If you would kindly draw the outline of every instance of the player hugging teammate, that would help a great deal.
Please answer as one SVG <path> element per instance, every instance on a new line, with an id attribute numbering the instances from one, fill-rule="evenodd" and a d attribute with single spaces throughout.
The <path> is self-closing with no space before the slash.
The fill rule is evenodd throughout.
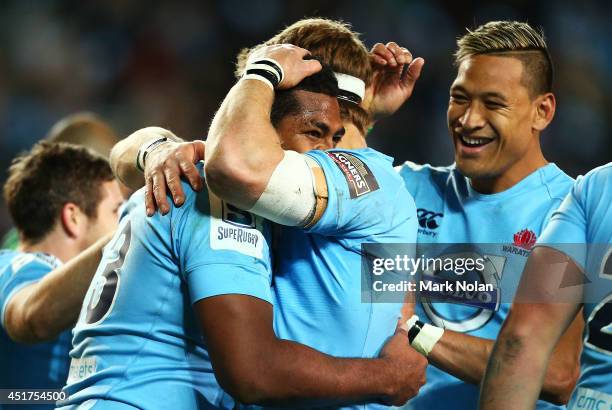
<path id="1" fill-rule="evenodd" d="M 375 122 L 395 112 L 411 95 L 425 62 L 393 42 L 376 44 L 369 52 L 348 25 L 324 19 L 304 19 L 263 43 L 238 55 L 237 80 L 215 115 L 206 140 L 186 143 L 165 128 L 145 127 L 114 146 L 110 164 L 119 181 L 137 191 L 125 205 L 116 234 L 108 243 L 94 277 L 90 279 L 105 241 L 74 259 L 86 276 L 62 308 L 72 320 L 56 321 L 55 334 L 73 327 L 79 304 L 83 301 L 73 334 L 65 399 L 57 404 L 61 409 L 169 409 L 286 407 L 375 409 L 397 406 L 413 409 L 477 408 L 479 400 L 478 385 L 483 381 L 482 408 L 556 408 L 570 401 L 572 408 L 612 406 L 611 371 L 610 258 L 610 165 L 602 167 L 575 182 L 542 154 L 539 135 L 554 118 L 553 64 L 542 34 L 523 22 L 490 22 L 460 37 L 456 54 L 457 75 L 451 86 L 447 120 L 456 162 L 447 168 L 407 162 L 393 170 L 391 158 L 367 146 L 366 132 Z M 365 253 L 363 244 L 412 244 L 407 255 L 414 259 L 429 245 L 471 244 L 469 255 L 484 262 L 479 282 L 494 289 L 497 303 L 478 305 L 467 297 L 450 303 L 433 295 L 394 303 L 378 303 L 362 287 L 362 259 L 386 256 Z M 42 310 L 23 313 L 29 293 L 61 296 L 60 284 L 75 280 L 73 265 L 49 266 L 13 278 L 26 265 L 8 259 L 0 276 L 4 328 L 15 341 L 41 341 L 28 334 L 25 318 L 41 317 Z M 89 221 L 68 204 L 62 206 L 62 227 L 69 237 L 84 230 L 68 222 Z M 559 260 L 563 262 L 562 278 L 587 278 L 562 286 L 554 280 Z M 33 253 L 47 249 L 26 249 L 30 264 L 47 260 Z M 447 280 L 441 269 L 432 271 L 428 280 Z M 76 255 L 92 243 L 83 239 Z"/>

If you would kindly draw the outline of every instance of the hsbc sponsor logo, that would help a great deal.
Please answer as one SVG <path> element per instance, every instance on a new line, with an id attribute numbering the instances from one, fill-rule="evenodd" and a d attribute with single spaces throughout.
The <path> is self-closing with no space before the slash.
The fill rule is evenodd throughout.
<path id="1" fill-rule="evenodd" d="M 325 153 L 333 160 L 343 173 L 347 181 L 351 198 L 354 199 L 361 196 L 379 189 L 378 183 L 368 166 L 356 157 L 345 152 L 334 151 Z"/>

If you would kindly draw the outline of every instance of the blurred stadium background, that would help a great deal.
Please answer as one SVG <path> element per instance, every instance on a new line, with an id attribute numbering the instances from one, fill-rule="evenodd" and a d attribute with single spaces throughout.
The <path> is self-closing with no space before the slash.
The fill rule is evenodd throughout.
<path id="1" fill-rule="evenodd" d="M 449 86 L 456 73 L 451 61 L 456 39 L 466 29 L 490 20 L 511 19 L 526 21 L 544 29 L 556 66 L 556 92 L 558 103 L 556 118 L 543 137 L 545 154 L 574 177 L 612 159 L 611 73 L 612 69 L 612 4 L 608 2 L 538 1 L 456 1 L 364 0 L 291 2 L 282 0 L 164 1 L 90 0 L 85 1 L 3 0 L 0 4 L 0 180 L 4 182 L 11 158 L 43 137 L 57 120 L 76 111 L 93 111 L 109 122 L 121 137 L 144 125 L 160 125 L 171 129 L 184 138 L 204 137 L 212 115 L 233 81 L 233 58 L 241 48 L 254 45 L 270 37 L 283 27 L 303 17 L 320 16 L 342 19 L 352 23 L 368 47 L 377 42 L 396 41 L 427 61 L 424 70 L 412 100 L 393 117 L 377 125 L 369 139 L 371 145 L 395 157 L 397 163 L 406 159 L 442 165 L 452 162 L 452 148 L 447 133 L 445 120 Z M 10 223 L 5 208 L 0 206 L 0 235 L 6 231 Z"/>

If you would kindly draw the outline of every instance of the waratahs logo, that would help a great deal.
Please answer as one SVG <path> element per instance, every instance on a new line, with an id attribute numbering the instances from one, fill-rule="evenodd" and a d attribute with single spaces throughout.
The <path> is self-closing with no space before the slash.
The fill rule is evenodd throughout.
<path id="1" fill-rule="evenodd" d="M 524 229 L 516 233 L 515 233 L 513 238 L 514 240 L 513 245 L 522 248 L 526 250 L 531 250 L 535 244 L 537 239 L 536 235 L 532 230 Z"/>

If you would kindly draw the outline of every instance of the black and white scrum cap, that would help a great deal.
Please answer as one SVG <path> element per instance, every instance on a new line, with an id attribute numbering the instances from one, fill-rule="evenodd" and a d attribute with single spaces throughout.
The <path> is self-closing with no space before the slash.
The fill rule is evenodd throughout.
<path id="1" fill-rule="evenodd" d="M 334 72 L 336 78 L 338 83 L 339 92 L 338 97 L 339 99 L 351 102 L 355 104 L 359 104 L 363 99 L 365 95 L 365 82 L 359 78 L 346 74 Z"/>

